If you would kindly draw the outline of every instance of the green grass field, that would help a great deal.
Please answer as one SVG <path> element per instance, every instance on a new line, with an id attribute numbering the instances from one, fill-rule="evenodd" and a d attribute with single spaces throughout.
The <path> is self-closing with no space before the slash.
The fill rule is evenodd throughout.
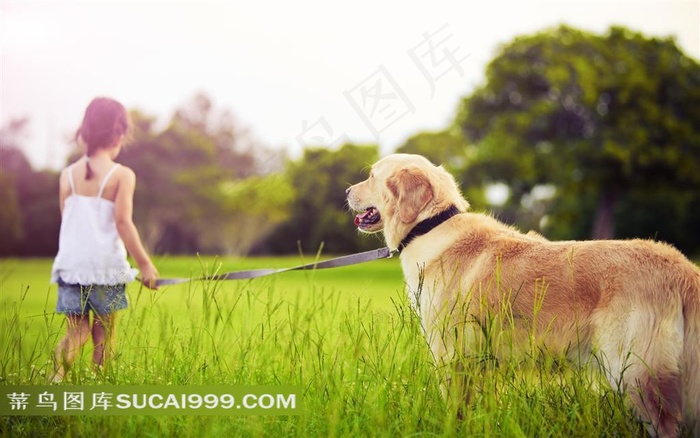
<path id="1" fill-rule="evenodd" d="M 48 417 L 0 416 L 0 436 L 172 436 L 195 437 L 244 436 L 394 436 L 615 437 L 644 436 L 640 428 L 616 392 L 601 384 L 600 377 L 571 369 L 565 364 L 525 358 L 506 363 L 476 363 L 471 371 L 480 385 L 470 406 L 458 420 L 454 407 L 442 399 L 439 378 L 419 325 L 404 296 L 402 276 L 397 258 L 351 267 L 320 271 L 291 272 L 254 280 L 221 282 L 197 282 L 150 291 L 132 283 L 128 290 L 130 308 L 120 313 L 116 356 L 111 367 L 96 375 L 90 368 L 91 347 L 89 343 L 64 384 L 97 385 L 290 385 L 302 387 L 302 415 L 194 416 L 62 416 Z M 64 333 L 64 317 L 55 313 L 55 286 L 48 283 L 51 260 L 0 260 L 0 292 L 2 303 L 0 319 L 0 385 L 45 385 L 51 372 L 53 350 Z M 172 258 L 155 259 L 163 277 L 196 276 L 206 273 L 262 267 L 287 267 L 310 261 L 298 257 L 271 259 Z"/>

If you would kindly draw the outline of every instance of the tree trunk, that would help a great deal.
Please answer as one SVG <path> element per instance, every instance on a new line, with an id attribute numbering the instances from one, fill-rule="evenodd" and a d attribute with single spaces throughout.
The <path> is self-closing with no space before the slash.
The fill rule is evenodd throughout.
<path id="1" fill-rule="evenodd" d="M 596 211 L 592 239 L 612 239 L 614 236 L 614 212 L 616 204 L 618 200 L 618 194 L 616 190 L 612 189 L 604 189 L 600 194 Z"/>

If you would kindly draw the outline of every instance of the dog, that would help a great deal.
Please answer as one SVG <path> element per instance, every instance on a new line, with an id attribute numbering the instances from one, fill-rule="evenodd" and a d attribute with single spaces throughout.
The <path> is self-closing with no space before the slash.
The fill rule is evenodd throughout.
<path id="1" fill-rule="evenodd" d="M 524 234 L 486 214 L 472 213 L 452 176 L 443 168 L 418 155 L 394 153 L 373 164 L 369 178 L 346 189 L 347 205 L 356 212 L 355 225 L 364 233 L 383 232 L 387 247 L 399 252 L 410 301 L 418 316 L 438 369 L 448 369 L 442 392 L 458 390 L 467 404 L 471 383 L 463 387 L 453 385 L 458 368 L 446 366 L 467 356 L 485 342 L 483 326 L 490 320 L 512 328 L 512 348 L 496 347 L 495 355 L 510 355 L 535 343 L 538 350 L 565 356 L 584 366 L 593 365 L 601 368 L 612 387 L 623 389 L 650 436 L 677 437 L 684 427 L 696 438 L 700 437 L 700 269 L 669 245 L 646 240 L 550 241 L 535 232 Z"/>

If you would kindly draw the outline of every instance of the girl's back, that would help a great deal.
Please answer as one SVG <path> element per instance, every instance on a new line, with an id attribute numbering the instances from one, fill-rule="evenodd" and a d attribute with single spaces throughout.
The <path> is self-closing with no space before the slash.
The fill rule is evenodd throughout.
<path id="1" fill-rule="evenodd" d="M 84 178 L 86 173 L 83 159 L 67 168 L 62 175 L 69 183 L 61 182 L 62 219 L 59 240 L 59 250 L 53 266 L 52 280 L 57 282 L 59 278 L 68 283 L 75 284 L 106 284 L 110 285 L 126 283 L 134 280 L 137 271 L 130 268 L 126 258 L 127 252 L 116 225 L 114 200 L 118 189 L 118 182 L 116 175 L 121 165 L 105 160 L 98 165 L 93 164 L 93 176 L 89 179 Z M 109 187 L 111 193 L 106 193 Z"/>
<path id="2" fill-rule="evenodd" d="M 92 197 L 98 196 L 101 185 L 108 173 L 112 168 L 112 163 L 100 163 L 91 161 L 91 167 L 93 174 L 90 179 L 86 179 L 87 169 L 83 163 L 86 159 L 82 158 L 75 163 L 64 170 L 61 176 L 61 197 L 65 199 L 72 194 L 70 183 L 70 176 L 72 176 L 76 195 Z M 120 167 L 112 171 L 114 172 L 106 182 L 101 197 L 106 200 L 114 202 L 116 197 L 120 178 L 123 169 Z"/>

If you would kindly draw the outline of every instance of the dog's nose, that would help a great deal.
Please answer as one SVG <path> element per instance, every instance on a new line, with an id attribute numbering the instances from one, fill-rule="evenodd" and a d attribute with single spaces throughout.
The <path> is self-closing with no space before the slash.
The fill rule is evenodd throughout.
<path id="1" fill-rule="evenodd" d="M 345 192 L 347 196 L 348 195 L 349 195 L 350 192 L 352 187 L 348 187 Z"/>

